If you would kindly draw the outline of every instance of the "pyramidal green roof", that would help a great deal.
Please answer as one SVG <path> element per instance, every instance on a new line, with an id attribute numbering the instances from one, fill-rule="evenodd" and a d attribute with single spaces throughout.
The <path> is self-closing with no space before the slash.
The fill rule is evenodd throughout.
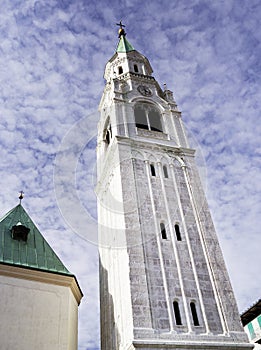
<path id="1" fill-rule="evenodd" d="M 129 40 L 127 40 L 125 35 L 121 35 L 117 46 L 116 52 L 120 53 L 120 52 L 122 53 L 126 53 L 132 51 L 134 51 L 135 50 L 132 45 L 127 41 Z"/>
<path id="2" fill-rule="evenodd" d="M 5 215 L 0 221 L 0 263 L 18 266 L 20 267 L 37 269 L 43 271 L 63 274 L 72 275 L 66 268 L 44 238 L 27 213 L 24 209 L 21 204 L 19 204 Z M 13 238 L 12 229 L 15 225 L 17 227 L 22 225 L 31 230 L 29 232 L 26 241 Z"/>

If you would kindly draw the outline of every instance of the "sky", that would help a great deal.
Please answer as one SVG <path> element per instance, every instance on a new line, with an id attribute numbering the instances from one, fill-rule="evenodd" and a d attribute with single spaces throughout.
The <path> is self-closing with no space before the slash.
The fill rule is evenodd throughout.
<path id="1" fill-rule="evenodd" d="M 116 24 L 121 19 L 126 26 L 127 37 L 134 48 L 149 59 L 154 71 L 153 75 L 162 87 L 164 83 L 173 91 L 191 140 L 191 144 L 196 147 L 201 170 L 202 179 L 239 308 L 241 313 L 260 298 L 260 183 L 261 44 L 261 31 L 260 27 L 261 5 L 260 0 L 206 0 L 140 1 L 120 0 L 92 2 L 84 0 L 2 0 L 0 16 L 0 149 L 1 158 L 0 199 L 2 215 L 18 204 L 19 191 L 23 190 L 25 194 L 23 205 L 44 236 L 70 271 L 76 275 L 84 295 L 79 311 L 79 350 L 99 350 L 99 317 L 97 231 L 95 185 L 96 130 L 99 117 L 97 110 L 104 86 L 104 66 L 114 53 L 118 41 Z"/>

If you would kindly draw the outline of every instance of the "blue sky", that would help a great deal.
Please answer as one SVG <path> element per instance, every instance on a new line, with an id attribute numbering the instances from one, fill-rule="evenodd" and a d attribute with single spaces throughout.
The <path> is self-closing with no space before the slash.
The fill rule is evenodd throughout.
<path id="1" fill-rule="evenodd" d="M 87 240 L 96 241 L 96 206 L 93 185 L 95 181 L 95 138 L 98 119 L 97 109 L 104 85 L 103 73 L 105 64 L 113 54 L 117 43 L 117 30 L 115 23 L 122 19 L 125 24 L 128 39 L 135 48 L 149 58 L 154 71 L 154 76 L 162 86 L 164 82 L 173 91 L 192 141 L 197 146 L 202 168 L 202 177 L 217 231 L 240 310 L 244 310 L 260 297 L 260 179 L 261 35 L 260 31 L 261 5 L 259 0 L 216 0 L 132 1 L 128 0 L 91 2 L 82 0 L 2 0 L 0 18 L 0 141 L 1 163 L 0 193 L 1 213 L 4 214 L 18 203 L 18 193 L 22 188 L 25 193 L 23 204 L 48 241 L 71 271 L 76 274 L 85 296 L 80 307 L 79 334 L 79 350 L 99 350 L 98 271 L 97 246 Z"/>

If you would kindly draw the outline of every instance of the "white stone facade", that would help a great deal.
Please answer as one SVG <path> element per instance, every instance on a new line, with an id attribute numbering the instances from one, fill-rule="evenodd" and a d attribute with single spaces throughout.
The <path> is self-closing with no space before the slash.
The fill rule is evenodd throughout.
<path id="1" fill-rule="evenodd" d="M 195 151 L 189 147 L 179 111 L 170 90 L 162 91 L 155 79 L 151 76 L 152 70 L 147 59 L 136 51 L 125 53 L 116 53 L 107 64 L 105 71 L 106 85 L 100 106 L 101 116 L 98 128 L 98 181 L 97 185 L 100 257 L 101 328 L 102 350 L 153 349 L 252 349 L 240 322 L 237 306 L 201 184 L 194 158 Z M 162 126 L 162 132 L 153 130 L 149 124 L 147 129 L 138 127 L 135 117 L 135 107 L 138 103 L 144 104 L 145 108 L 154 108 L 158 111 Z"/>
<path id="2" fill-rule="evenodd" d="M 78 324 L 78 305 L 82 296 L 80 291 L 73 277 L 66 276 L 5 265 L 0 264 L 0 311 L 1 315 L 0 340 L 0 348 L 4 350 L 34 350 L 38 349 L 45 350 L 77 350 Z"/>

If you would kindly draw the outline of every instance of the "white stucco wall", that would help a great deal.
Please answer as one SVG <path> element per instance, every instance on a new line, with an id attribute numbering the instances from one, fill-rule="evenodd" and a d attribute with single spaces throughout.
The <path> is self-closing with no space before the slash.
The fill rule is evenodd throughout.
<path id="1" fill-rule="evenodd" d="M 6 276 L 0 276 L 0 316 L 1 320 L 0 335 L 0 348 L 3 350 L 34 350 L 38 349 L 45 350 L 77 350 L 77 328 L 78 306 L 70 287 L 28 280 Z"/>

